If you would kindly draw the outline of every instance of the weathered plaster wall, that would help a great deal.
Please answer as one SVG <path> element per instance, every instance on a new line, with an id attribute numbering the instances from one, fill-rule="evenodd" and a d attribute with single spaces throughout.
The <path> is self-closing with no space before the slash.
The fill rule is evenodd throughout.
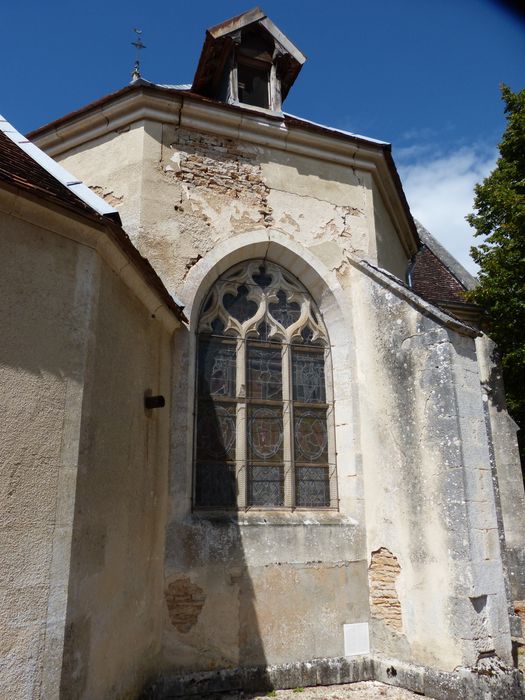
<path id="1" fill-rule="evenodd" d="M 182 523 L 173 522 L 170 528 L 167 553 L 167 587 L 166 662 L 171 667 L 203 670 L 271 663 L 281 663 L 322 656 L 339 656 L 343 654 L 343 624 L 367 620 L 366 563 L 360 559 L 359 532 L 349 519 L 311 514 L 309 518 L 284 514 L 248 515 L 238 518 L 212 519 L 188 515 Z M 185 597 L 170 597 L 171 591 L 181 586 L 194 587 L 198 597 L 189 602 Z M 187 625 L 178 625 L 176 618 L 186 612 Z"/>
<path id="2" fill-rule="evenodd" d="M 150 672 L 161 642 L 161 609 L 163 598 L 164 538 L 168 474 L 170 365 L 170 336 L 130 292 L 113 271 L 104 266 L 101 271 L 97 318 L 90 341 L 90 352 L 87 367 L 73 540 L 62 689 L 62 696 L 69 698 L 114 698 L 138 692 Z M 154 410 L 144 409 L 144 393 L 164 394 L 168 401 L 167 407 Z"/>
<path id="3" fill-rule="evenodd" d="M 144 124 L 139 121 L 119 131 L 109 135 L 91 140 L 89 143 L 69 151 L 63 156 L 57 159 L 70 172 L 83 179 L 97 194 L 105 199 L 112 206 L 118 209 L 125 224 L 125 228 L 128 233 L 136 234 L 140 227 L 142 183 L 143 176 Z"/>
<path id="4" fill-rule="evenodd" d="M 169 289 L 182 297 L 190 312 L 190 332 L 180 331 L 174 355 L 172 450 L 164 596 L 164 659 L 165 667 L 196 670 L 259 663 L 276 663 L 343 653 L 342 625 L 370 619 L 373 651 L 447 670 L 477 663 L 481 655 L 495 654 L 510 663 L 509 617 L 478 365 L 472 338 L 461 336 L 355 266 L 352 257 L 371 259 L 403 279 L 406 261 L 383 201 L 370 174 L 294 154 L 147 121 L 142 137 L 141 207 L 137 220 L 127 214 L 125 197 L 118 206 L 137 246 L 153 262 Z M 282 514 L 277 522 L 251 514 L 215 520 L 191 513 L 194 355 L 194 329 L 200 301 L 217 276 L 239 260 L 267 256 L 301 278 L 321 310 L 331 338 L 335 383 L 335 415 L 340 509 L 333 522 L 317 515 Z M 91 184 L 97 158 L 106 159 L 103 143 L 95 149 L 63 161 Z M 115 160 L 106 167 L 107 186 L 122 192 L 121 178 L 128 177 Z"/>
<path id="5" fill-rule="evenodd" d="M 381 609 L 371 606 L 372 649 L 385 654 L 448 670 L 460 665 L 474 666 L 482 654 L 494 654 L 510 664 L 510 641 L 508 612 L 479 375 L 473 339 L 453 332 L 420 312 L 389 289 L 363 274 L 355 275 L 354 298 L 361 300 L 356 311 L 356 335 L 360 340 L 358 352 L 362 437 L 368 548 L 371 558 L 384 547 L 399 568 L 392 591 L 392 575 L 386 583 L 391 595 Z M 401 617 L 385 614 L 385 608 L 394 611 L 400 601 Z M 372 580 L 377 577 L 377 566 L 371 566 Z"/>
<path id="6" fill-rule="evenodd" d="M 69 240 L 2 213 L 0 217 L 1 319 L 3 338 L 0 344 L 0 381 L 2 388 L 2 413 L 0 423 L 0 525 L 1 529 L 0 610 L 0 696 L 8 698 L 58 697 L 69 564 L 70 529 L 78 455 L 78 431 L 81 409 L 86 341 L 92 313 L 91 281 L 93 270 L 93 258 Z"/>
<path id="7" fill-rule="evenodd" d="M 61 155 L 59 159 L 64 166 L 81 177 L 118 208 L 126 228 L 135 243 L 154 265 L 170 289 L 177 290 L 195 261 L 221 241 L 261 226 L 278 229 L 292 240 L 298 240 L 325 261 L 331 269 L 343 264 L 345 254 L 351 252 L 379 262 L 383 266 L 403 279 L 408 260 L 370 173 L 334 163 L 224 137 L 220 137 L 153 121 L 135 123 L 125 132 L 113 134 Z"/>
<path id="8" fill-rule="evenodd" d="M 193 383 L 195 342 L 192 334 L 177 339 L 174 382 L 177 423 L 173 432 L 170 510 L 166 554 L 165 664 L 169 669 L 206 670 L 214 668 L 281 663 L 322 656 L 344 655 L 343 625 L 368 621 L 368 594 L 360 474 L 354 460 L 350 383 L 345 380 L 352 367 L 351 333 L 336 298 L 339 288 L 337 278 L 303 248 L 277 231 L 262 228 L 221 243 L 191 269 L 181 294 L 193 329 L 203 295 L 223 269 L 238 261 L 265 255 L 300 276 L 320 306 L 332 342 L 332 359 L 340 380 L 334 388 L 336 412 L 336 439 L 341 457 L 340 512 L 269 512 L 210 517 L 191 512 Z"/>
<path id="9" fill-rule="evenodd" d="M 377 263 L 380 267 L 389 271 L 396 275 L 400 280 L 404 282 L 406 278 L 406 273 L 408 264 L 407 255 L 400 241 L 386 208 L 382 196 L 374 182 L 373 191 L 374 212 L 375 224 L 374 228 L 377 241 L 376 243 L 377 253 Z"/>

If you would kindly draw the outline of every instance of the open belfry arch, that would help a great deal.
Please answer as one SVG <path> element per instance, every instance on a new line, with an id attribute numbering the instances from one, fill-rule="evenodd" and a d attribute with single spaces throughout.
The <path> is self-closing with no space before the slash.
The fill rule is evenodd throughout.
<path id="1" fill-rule="evenodd" d="M 130 85 L 31 133 L 33 146 L 4 121 L 0 138 L 0 205 L 5 325 L 11 330 L 0 364 L 10 400 L 5 424 L 24 423 L 26 439 L 16 441 L 13 429 L 2 443 L 10 486 L 4 498 L 8 613 L 5 631 L 9 647 L 2 676 L 9 698 L 169 698 L 222 690 L 280 688 L 377 679 L 438 698 L 522 698 L 523 634 L 520 619 L 525 613 L 525 500 L 516 443 L 516 427 L 506 412 L 493 344 L 477 327 L 477 312 L 461 295 L 474 281 L 411 216 L 388 144 L 287 115 L 282 105 L 306 58 L 258 7 L 208 30 L 192 85 L 158 85 L 135 74 Z M 35 612 L 24 618 L 23 600 Z"/>

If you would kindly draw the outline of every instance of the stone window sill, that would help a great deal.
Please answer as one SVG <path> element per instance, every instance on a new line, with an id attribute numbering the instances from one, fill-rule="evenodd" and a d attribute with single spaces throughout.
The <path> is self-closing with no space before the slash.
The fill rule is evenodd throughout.
<path id="1" fill-rule="evenodd" d="M 292 511 L 278 510 L 252 510 L 244 512 L 209 511 L 200 510 L 193 512 L 190 516 L 193 522 L 204 521 L 227 524 L 234 524 L 240 527 L 249 526 L 311 526 L 350 525 L 355 526 L 359 523 L 354 519 L 335 510 L 328 510 L 320 511 L 296 509 Z"/>

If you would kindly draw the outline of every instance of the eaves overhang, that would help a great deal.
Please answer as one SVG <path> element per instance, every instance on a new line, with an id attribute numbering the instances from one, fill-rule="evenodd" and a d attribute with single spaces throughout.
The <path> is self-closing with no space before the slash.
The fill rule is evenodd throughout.
<path id="1" fill-rule="evenodd" d="M 275 114 L 265 110 L 239 105 L 230 105 L 187 91 L 147 84 L 130 85 L 62 118 L 29 133 L 28 137 L 54 158 L 90 141 L 101 138 L 137 123 L 149 120 L 205 132 L 225 138 L 244 141 L 268 148 L 273 148 L 371 173 L 377 188 L 391 217 L 407 256 L 411 257 L 418 251 L 420 240 L 392 157 L 390 144 L 317 124 L 290 115 Z"/>

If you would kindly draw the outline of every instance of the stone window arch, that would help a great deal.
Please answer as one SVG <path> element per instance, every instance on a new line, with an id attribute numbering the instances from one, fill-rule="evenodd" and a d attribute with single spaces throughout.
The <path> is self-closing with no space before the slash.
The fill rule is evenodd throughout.
<path id="1" fill-rule="evenodd" d="M 217 280 L 204 300 L 198 322 L 196 408 L 194 451 L 194 506 L 200 509 L 299 508 L 337 508 L 331 359 L 329 338 L 320 314 L 311 296 L 298 280 L 275 263 L 263 260 L 252 260 L 235 265 Z"/>

